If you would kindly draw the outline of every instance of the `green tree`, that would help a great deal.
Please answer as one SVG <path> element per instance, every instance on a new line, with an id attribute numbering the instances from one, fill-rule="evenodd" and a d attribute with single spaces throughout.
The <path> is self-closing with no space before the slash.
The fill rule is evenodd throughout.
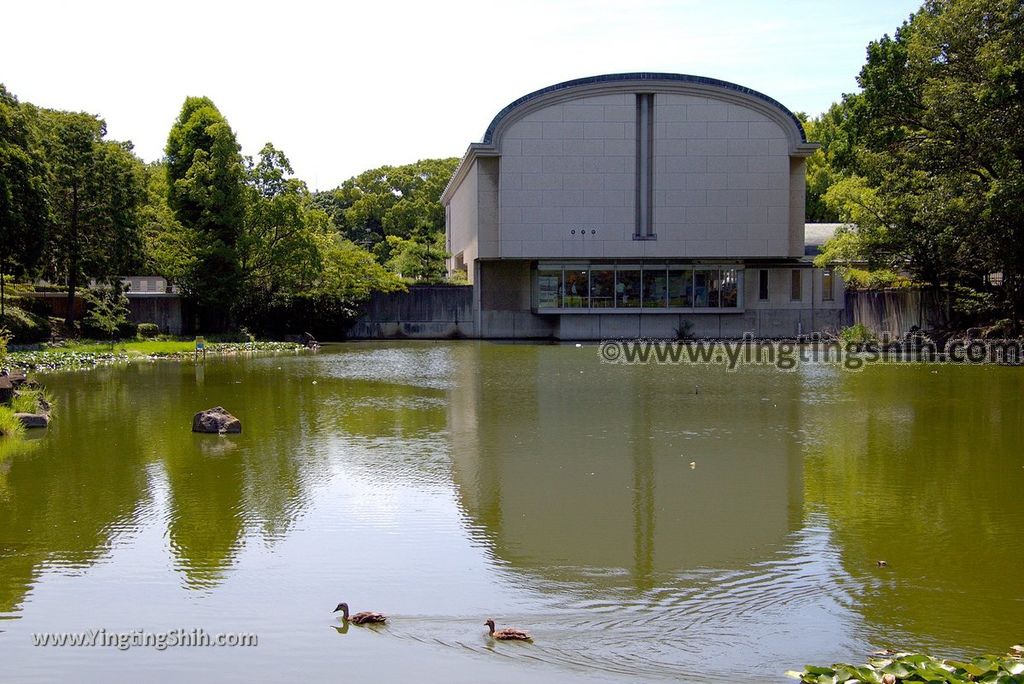
<path id="1" fill-rule="evenodd" d="M 197 258 L 196 252 L 198 240 L 194 231 L 182 225 L 168 205 L 168 190 L 166 165 L 160 161 L 146 165 L 146 201 L 140 212 L 140 219 L 145 243 L 144 268 L 147 272 L 163 276 L 169 283 L 183 285 L 196 270 Z"/>
<path id="2" fill-rule="evenodd" d="M 1011 314 L 1017 322 L 1024 318 L 1024 138 L 1019 133 L 1024 129 L 1024 17 L 1019 0 L 929 0 L 896 33 L 869 44 L 867 62 L 859 75 L 863 104 L 861 132 L 864 150 L 860 159 L 867 183 L 878 191 L 879 215 L 889 231 L 889 248 L 901 248 L 911 269 L 925 280 L 953 290 L 958 282 L 979 283 L 989 271 L 1002 271 Z"/>
<path id="3" fill-rule="evenodd" d="M 197 241 L 195 267 L 187 282 L 186 292 L 199 303 L 201 323 L 204 327 L 223 328 L 231 321 L 232 310 L 239 298 L 242 279 L 238 249 L 245 213 L 245 167 L 234 132 L 210 99 L 205 97 L 188 97 L 184 104 L 178 118 L 171 128 L 165 150 L 168 185 L 168 203 L 181 225 L 194 233 Z"/>
<path id="4" fill-rule="evenodd" d="M 440 196 L 458 164 L 458 158 L 420 160 L 414 163 L 400 166 L 386 166 L 366 171 L 348 180 L 334 190 L 318 193 L 314 200 L 329 216 L 341 235 L 367 248 L 373 248 L 382 263 L 391 257 L 386 236 L 408 238 L 426 226 L 431 233 L 444 233 L 444 209 L 440 202 Z"/>
<path id="5" fill-rule="evenodd" d="M 85 321 L 93 327 L 104 332 L 108 337 L 112 349 L 118 328 L 127 323 L 130 312 L 127 298 L 119 282 L 109 287 L 87 292 L 84 297 L 90 306 L 85 316 Z"/>
<path id="6" fill-rule="evenodd" d="M 444 233 L 429 234 L 424 232 L 409 238 L 403 238 L 391 235 L 387 236 L 390 255 L 386 265 L 390 270 L 406 280 L 424 283 L 440 283 L 445 280 L 446 272 L 445 260 L 448 255 L 445 250 Z"/>
<path id="7" fill-rule="evenodd" d="M 36 143 L 30 121 L 16 98 L 0 83 L 0 320 L 6 315 L 6 274 L 20 275 L 30 270 L 38 263 L 44 246 L 48 216 L 45 181 L 45 163 Z"/>
<path id="8" fill-rule="evenodd" d="M 41 110 L 41 119 L 45 128 L 44 142 L 49 170 L 49 194 L 53 217 L 46 252 L 48 274 L 67 283 L 68 288 L 66 325 L 73 326 L 75 297 L 78 287 L 88 278 L 104 279 L 131 271 L 141 259 L 142 241 L 139 225 L 139 210 L 144 198 L 144 168 L 132 152 L 131 144 L 104 140 L 106 126 L 102 120 L 90 114 Z"/>
<path id="9" fill-rule="evenodd" d="M 250 314 L 267 309 L 277 298 L 294 296 L 311 285 L 322 265 L 315 235 L 328 229 L 329 223 L 326 214 L 312 205 L 312 196 L 302 181 L 292 177 L 293 170 L 285 154 L 268 143 L 261 150 L 258 161 L 249 163 L 245 220 L 238 248 L 244 291 L 245 308 Z"/>

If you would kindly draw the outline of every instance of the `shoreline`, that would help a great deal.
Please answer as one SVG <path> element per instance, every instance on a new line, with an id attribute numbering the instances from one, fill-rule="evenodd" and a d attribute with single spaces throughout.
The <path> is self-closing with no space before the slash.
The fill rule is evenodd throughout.
<path id="1" fill-rule="evenodd" d="M 86 370 L 98 367 L 140 361 L 173 360 L 182 361 L 195 360 L 196 351 L 145 352 L 123 346 L 119 349 L 116 345 L 113 350 L 100 351 L 51 348 L 29 351 L 10 351 L 3 362 L 4 366 L 29 372 L 45 372 L 69 370 Z M 302 351 L 309 349 L 305 345 L 289 342 L 275 342 L 263 341 L 243 343 L 220 343 L 210 342 L 206 344 L 205 355 L 219 357 L 243 354 L 265 354 Z"/>

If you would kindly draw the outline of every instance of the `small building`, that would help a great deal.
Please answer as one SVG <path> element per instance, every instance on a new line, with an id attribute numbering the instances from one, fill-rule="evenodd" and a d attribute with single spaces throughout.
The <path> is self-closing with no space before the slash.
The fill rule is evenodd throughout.
<path id="1" fill-rule="evenodd" d="M 828 270 L 815 269 L 804 249 L 805 160 L 818 146 L 807 141 L 801 123 L 786 107 L 766 95 L 726 81 L 680 74 L 630 73 L 596 76 L 561 83 L 530 93 L 509 104 L 491 121 L 480 143 L 471 144 L 441 198 L 445 208 L 449 274 L 462 270 L 473 287 L 474 328 L 478 337 L 588 339 L 616 337 L 674 337 L 679 329 L 708 337 L 791 336 L 842 326 L 844 309 L 842 281 Z"/>

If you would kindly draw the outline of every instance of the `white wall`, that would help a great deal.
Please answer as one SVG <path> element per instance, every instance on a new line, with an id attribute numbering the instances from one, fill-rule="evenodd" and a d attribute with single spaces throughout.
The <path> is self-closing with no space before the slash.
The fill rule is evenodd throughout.
<path id="1" fill-rule="evenodd" d="M 791 243 L 802 242 L 802 235 L 791 235 L 793 224 L 802 227 L 803 216 L 792 216 L 789 142 L 781 125 L 758 110 L 732 102 L 674 93 L 655 94 L 654 135 L 654 228 L 657 240 L 634 240 L 635 214 L 636 97 L 633 91 L 584 97 L 545 106 L 508 125 L 500 140 L 500 258 L 600 257 L 791 257 Z"/>

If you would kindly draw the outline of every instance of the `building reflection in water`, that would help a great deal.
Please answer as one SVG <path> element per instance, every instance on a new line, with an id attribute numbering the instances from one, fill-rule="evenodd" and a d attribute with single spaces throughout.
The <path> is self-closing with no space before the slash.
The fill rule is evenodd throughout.
<path id="1" fill-rule="evenodd" d="M 660 576 L 710 569 L 738 568 L 762 560 L 785 544 L 787 536 L 801 524 L 803 487 L 798 436 L 801 410 L 799 374 L 774 372 L 726 374 L 721 368 L 601 365 L 594 348 L 481 345 L 455 348 L 457 381 L 450 393 L 449 413 L 455 481 L 464 510 L 500 560 L 557 581 L 619 582 L 615 578 L 625 572 L 632 587 L 640 592 L 655 587 Z"/>

